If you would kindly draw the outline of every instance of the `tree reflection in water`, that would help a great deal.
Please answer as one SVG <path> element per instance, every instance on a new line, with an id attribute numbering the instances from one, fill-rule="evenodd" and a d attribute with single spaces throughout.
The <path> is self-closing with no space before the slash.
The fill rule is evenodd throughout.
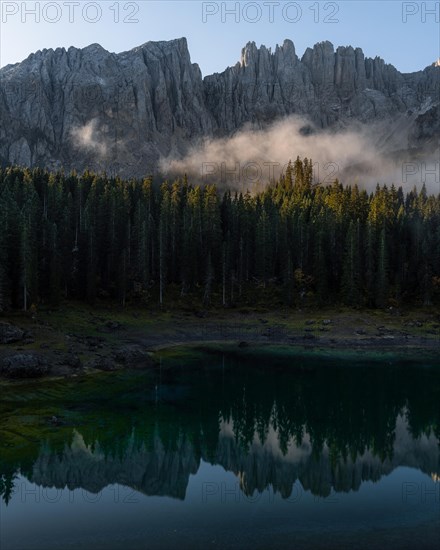
<path id="1" fill-rule="evenodd" d="M 400 364 L 344 365 L 329 360 L 280 358 L 203 355 L 199 354 L 179 365 L 167 365 L 158 372 L 122 372 L 76 380 L 49 382 L 38 385 L 11 386 L 1 402 L 0 428 L 2 441 L 0 491 L 5 503 L 11 499 L 15 479 L 18 474 L 43 487 L 82 488 L 95 493 L 112 484 L 120 483 L 148 495 L 165 495 L 184 500 L 190 474 L 196 474 L 202 461 L 220 465 L 238 477 L 242 491 L 248 495 L 271 486 L 285 498 L 291 495 L 293 485 L 298 479 L 303 488 L 325 498 L 333 491 L 357 491 L 364 481 L 376 481 L 399 466 L 411 466 L 437 479 L 440 474 L 440 371 L 434 367 L 428 368 Z M 55 427 L 49 420 L 55 413 L 63 422 Z"/>

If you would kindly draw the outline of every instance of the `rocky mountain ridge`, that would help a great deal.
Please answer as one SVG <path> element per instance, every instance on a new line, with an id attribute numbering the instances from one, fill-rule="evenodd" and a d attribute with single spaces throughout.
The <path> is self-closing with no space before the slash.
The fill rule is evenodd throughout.
<path id="1" fill-rule="evenodd" d="M 37 51 L 21 63 L 0 68 L 0 162 L 78 171 L 88 168 L 118 172 L 123 176 L 138 176 L 156 171 L 160 158 L 183 157 L 190 147 L 210 138 L 231 136 L 244 126 L 259 129 L 287 116 L 307 117 L 304 133 L 375 125 L 378 141 L 385 152 L 396 150 L 413 151 L 438 149 L 440 132 L 440 67 L 435 64 L 415 73 L 403 74 L 379 58 L 366 58 L 360 48 L 340 47 L 336 49 L 327 41 L 308 48 L 300 60 L 290 39 L 274 50 L 250 42 L 243 48 L 240 61 L 224 71 L 203 78 L 199 66 L 191 62 L 186 38 L 165 42 L 149 42 L 121 54 L 110 53 L 96 43 L 82 49 L 75 48 Z"/>

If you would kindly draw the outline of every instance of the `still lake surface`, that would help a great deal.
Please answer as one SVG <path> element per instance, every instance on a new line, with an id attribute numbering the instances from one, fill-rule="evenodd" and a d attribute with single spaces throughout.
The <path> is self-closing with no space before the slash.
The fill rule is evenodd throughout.
<path id="1" fill-rule="evenodd" d="M 251 548 L 439 548 L 440 531 L 440 367 L 434 364 L 358 359 L 337 360 L 316 356 L 304 357 L 280 350 L 178 350 L 164 357 L 155 369 L 105 373 L 65 380 L 2 386 L 0 398 L 0 550 L 54 549 Z"/>

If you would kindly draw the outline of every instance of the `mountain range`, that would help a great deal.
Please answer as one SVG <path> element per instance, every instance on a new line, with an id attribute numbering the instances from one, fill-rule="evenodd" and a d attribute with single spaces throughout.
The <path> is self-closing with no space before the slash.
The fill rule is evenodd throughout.
<path id="1" fill-rule="evenodd" d="M 193 148 L 208 140 L 228 138 L 244 130 L 258 131 L 269 127 L 272 123 L 292 117 L 299 121 L 298 132 L 304 136 L 326 133 L 337 134 L 347 129 L 369 130 L 381 155 L 403 155 L 406 159 L 435 154 L 439 147 L 440 125 L 440 66 L 437 62 L 417 72 L 404 74 L 378 57 L 367 58 L 359 47 L 335 47 L 327 40 L 307 49 L 300 59 L 291 40 L 286 40 L 274 50 L 250 42 L 242 49 L 240 62 L 222 72 L 203 77 L 199 66 L 191 61 L 186 38 L 164 42 L 149 42 L 124 53 L 110 53 L 95 43 L 81 50 L 74 47 L 37 51 L 22 62 L 0 68 L 0 163 L 80 171 L 89 168 L 116 172 L 123 176 L 139 176 L 157 171 L 164 159 L 181 159 Z"/>

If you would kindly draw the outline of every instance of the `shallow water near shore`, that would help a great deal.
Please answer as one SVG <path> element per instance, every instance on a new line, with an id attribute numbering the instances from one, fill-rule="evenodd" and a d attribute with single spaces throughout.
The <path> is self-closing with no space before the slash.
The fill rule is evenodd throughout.
<path id="1" fill-rule="evenodd" d="M 0 397 L 0 549 L 111 548 L 384 548 L 436 548 L 440 537 L 440 368 L 434 364 L 391 361 L 387 358 L 331 358 L 320 355 L 298 356 L 280 348 L 240 349 L 215 347 L 160 352 L 157 366 L 148 370 L 122 371 L 65 379 L 4 385 Z"/>

